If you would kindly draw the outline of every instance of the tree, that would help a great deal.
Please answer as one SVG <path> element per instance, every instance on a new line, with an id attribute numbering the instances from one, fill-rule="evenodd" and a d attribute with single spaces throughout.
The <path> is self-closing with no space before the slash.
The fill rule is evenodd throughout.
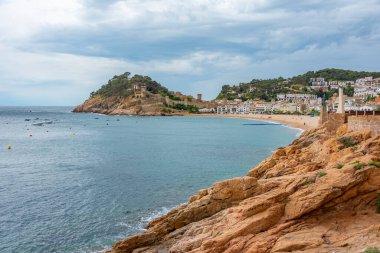
<path id="1" fill-rule="evenodd" d="M 366 99 L 366 102 L 374 101 L 375 99 L 372 95 L 368 95 Z"/>
<path id="2" fill-rule="evenodd" d="M 352 97 L 354 94 L 354 87 L 350 85 L 349 85 L 345 87 L 344 86 L 343 92 L 344 94 L 350 97 Z"/>
<path id="3" fill-rule="evenodd" d="M 104 85 L 97 91 L 91 94 L 91 96 L 98 95 L 105 97 L 125 97 L 129 96 L 133 94 L 133 88 L 134 84 L 142 84 L 146 85 L 148 91 L 154 94 L 161 94 L 162 96 L 171 95 L 168 89 L 157 82 L 151 79 L 149 76 L 135 75 L 131 78 L 129 78 L 131 72 L 126 72 L 118 76 L 116 75 Z"/>

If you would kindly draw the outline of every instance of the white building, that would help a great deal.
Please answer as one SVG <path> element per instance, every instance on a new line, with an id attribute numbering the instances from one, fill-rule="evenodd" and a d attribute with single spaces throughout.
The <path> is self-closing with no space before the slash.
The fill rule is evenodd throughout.
<path id="1" fill-rule="evenodd" d="M 324 78 L 310 78 L 310 82 L 312 86 L 323 86 L 327 85 L 327 84 Z"/>
<path id="2" fill-rule="evenodd" d="M 366 78 L 361 78 L 356 80 L 355 84 L 361 86 L 372 86 L 374 82 L 373 77 L 364 77 Z"/>
<path id="3" fill-rule="evenodd" d="M 277 94 L 277 100 L 283 101 L 286 100 L 286 94 Z"/>
<path id="4" fill-rule="evenodd" d="M 263 113 L 267 111 L 268 111 L 267 108 L 267 107 L 266 103 L 257 103 L 255 106 L 255 113 Z"/>
<path id="5" fill-rule="evenodd" d="M 278 94 L 277 97 L 278 100 L 283 101 L 292 101 L 303 100 L 301 101 L 313 100 L 317 99 L 317 95 L 309 94 Z"/>
<path id="6" fill-rule="evenodd" d="M 354 97 L 367 98 L 368 96 L 375 97 L 380 93 L 380 87 L 362 86 L 355 86 L 354 91 Z"/>
<path id="7" fill-rule="evenodd" d="M 215 113 L 215 109 L 213 108 L 202 108 L 198 110 L 200 111 L 198 112 L 205 113 Z"/>

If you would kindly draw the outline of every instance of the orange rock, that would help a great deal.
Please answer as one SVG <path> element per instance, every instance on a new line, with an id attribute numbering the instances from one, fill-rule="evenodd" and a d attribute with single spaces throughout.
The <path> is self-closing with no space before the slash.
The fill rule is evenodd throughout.
<path id="1" fill-rule="evenodd" d="M 201 253 L 217 253 L 221 252 L 236 253 L 302 252 L 362 252 L 368 247 L 380 247 L 380 215 L 376 213 L 375 204 L 380 195 L 380 170 L 375 166 L 367 166 L 368 161 L 380 161 L 380 137 L 372 137 L 368 131 L 356 132 L 348 132 L 346 126 L 340 126 L 337 132 L 332 131 L 333 124 L 325 124 L 325 127 L 306 131 L 288 147 L 280 148 L 271 156 L 250 171 L 247 176 L 218 182 L 208 189 L 201 190 L 189 199 L 189 203 L 174 209 L 166 215 L 151 222 L 145 232 L 117 242 L 109 252 L 115 253 L 128 252 L 136 252 L 154 253 L 161 252 L 180 253 L 184 252 Z M 344 148 L 341 138 L 347 138 L 354 141 L 354 146 Z M 360 168 L 353 168 L 357 161 L 364 165 Z M 341 169 L 336 168 L 337 163 L 344 165 Z"/>

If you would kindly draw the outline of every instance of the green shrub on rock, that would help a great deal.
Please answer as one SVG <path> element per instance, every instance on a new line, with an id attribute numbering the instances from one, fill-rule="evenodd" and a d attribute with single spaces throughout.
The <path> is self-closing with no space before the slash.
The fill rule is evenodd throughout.
<path id="1" fill-rule="evenodd" d="M 367 165 L 371 165 L 374 166 L 378 168 L 380 168 L 380 162 L 375 161 L 371 161 L 367 163 L 369 164 Z"/>
<path id="2" fill-rule="evenodd" d="M 339 139 L 340 143 L 344 146 L 344 148 L 352 147 L 356 145 L 357 143 L 358 145 L 358 141 L 357 141 L 351 137 L 341 137 L 343 138 Z"/>
<path id="3" fill-rule="evenodd" d="M 354 164 L 354 168 L 355 170 L 359 170 L 363 168 L 364 164 L 363 165 L 360 161 L 356 161 Z"/>
<path id="4" fill-rule="evenodd" d="M 376 247 L 370 247 L 366 249 L 363 253 L 380 253 L 380 250 Z"/>
<path id="5" fill-rule="evenodd" d="M 375 205 L 376 205 L 376 212 L 380 214 L 380 197 L 378 197 L 378 198 Z"/>
<path id="6" fill-rule="evenodd" d="M 309 178 L 307 178 L 307 180 L 306 178 L 302 184 L 303 185 L 308 185 L 312 183 L 311 179 Z"/>

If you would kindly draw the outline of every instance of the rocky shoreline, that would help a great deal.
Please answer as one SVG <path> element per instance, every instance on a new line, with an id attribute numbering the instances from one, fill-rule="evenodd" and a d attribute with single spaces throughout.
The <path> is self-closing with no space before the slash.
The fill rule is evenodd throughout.
<path id="1" fill-rule="evenodd" d="M 170 114 L 163 114 L 164 104 L 160 95 L 151 94 L 150 99 L 136 99 L 131 96 L 124 98 L 118 98 L 112 97 L 108 98 L 104 98 L 100 96 L 95 96 L 87 100 L 82 104 L 74 108 L 73 112 L 88 112 L 104 114 L 109 115 L 130 115 L 153 116 L 164 116 Z"/>
<path id="2" fill-rule="evenodd" d="M 114 253 L 200 252 L 208 253 L 225 252 L 233 253 L 248 252 L 260 253 L 277 252 L 362 252 L 369 247 L 380 247 L 380 216 L 377 212 L 380 208 L 380 136 L 372 136 L 370 131 L 350 131 L 345 123 L 338 128 L 331 129 L 328 122 L 318 128 L 306 131 L 289 146 L 280 148 L 271 156 L 252 169 L 246 176 L 218 182 L 208 189 L 201 190 L 189 199 L 188 203 L 149 223 L 146 231 L 117 242 L 109 252 Z"/>

